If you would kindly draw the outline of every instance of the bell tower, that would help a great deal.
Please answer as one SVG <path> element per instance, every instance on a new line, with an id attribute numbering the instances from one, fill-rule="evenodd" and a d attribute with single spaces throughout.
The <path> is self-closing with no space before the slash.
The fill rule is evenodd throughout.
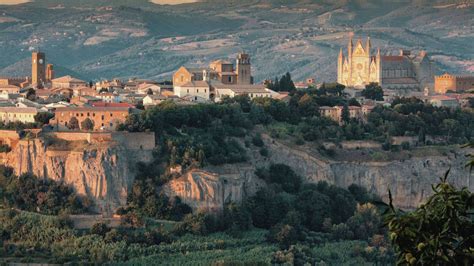
<path id="1" fill-rule="evenodd" d="M 237 84 L 244 84 L 249 85 L 247 84 L 252 84 L 251 68 L 250 57 L 249 55 L 244 53 L 240 53 L 237 57 L 236 64 Z"/>
<path id="2" fill-rule="evenodd" d="M 33 86 L 36 86 L 41 87 L 46 81 L 46 65 L 45 54 L 41 52 L 33 52 L 32 55 L 32 82 Z"/>

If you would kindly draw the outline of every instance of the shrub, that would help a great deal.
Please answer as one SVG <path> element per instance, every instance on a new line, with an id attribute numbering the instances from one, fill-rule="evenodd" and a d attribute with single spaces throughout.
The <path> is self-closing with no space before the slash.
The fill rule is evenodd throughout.
<path id="1" fill-rule="evenodd" d="M 81 122 L 81 129 L 87 131 L 93 130 L 94 128 L 94 123 L 91 119 L 87 118 Z"/>
<path id="2" fill-rule="evenodd" d="M 256 134 L 252 139 L 253 146 L 254 145 L 258 147 L 263 147 L 264 145 L 264 143 L 260 135 L 261 134 Z"/>
<path id="3" fill-rule="evenodd" d="M 264 147 L 260 149 L 260 155 L 265 156 L 263 157 L 268 157 L 269 153 L 268 149 Z"/>
<path id="4" fill-rule="evenodd" d="M 1 144 L 0 147 L 0 153 L 7 153 L 11 151 L 11 147 L 9 145 L 5 144 Z"/>
<path id="5" fill-rule="evenodd" d="M 401 144 L 401 148 L 404 150 L 409 150 L 410 148 L 410 143 L 405 141 L 406 142 L 402 142 Z"/>

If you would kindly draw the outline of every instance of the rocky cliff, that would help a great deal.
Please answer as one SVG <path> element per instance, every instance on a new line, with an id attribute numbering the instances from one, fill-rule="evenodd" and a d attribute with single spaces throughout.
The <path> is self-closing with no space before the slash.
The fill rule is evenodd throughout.
<path id="1" fill-rule="evenodd" d="M 19 140 L 14 146 L 11 152 L 4 154 L 0 154 L 0 163 L 13 167 L 17 174 L 32 173 L 40 177 L 48 178 L 71 185 L 79 194 L 84 195 L 94 200 L 96 211 L 109 213 L 118 207 L 125 204 L 128 190 L 132 183 L 136 173 L 136 163 L 140 161 L 150 161 L 152 156 L 151 149 L 131 149 L 113 142 L 98 144 L 89 144 L 82 142 L 79 147 L 60 149 L 49 147 L 43 138 L 36 138 L 28 140 Z"/>
<path id="2" fill-rule="evenodd" d="M 290 165 L 297 173 L 306 178 L 308 182 L 326 181 L 335 185 L 346 188 L 352 184 L 357 184 L 380 196 L 384 201 L 388 201 L 388 188 L 393 194 L 394 204 L 401 208 L 413 208 L 419 206 L 432 192 L 431 185 L 438 182 L 440 177 L 444 176 L 445 172 L 450 168 L 449 181 L 458 187 L 467 187 L 474 192 L 474 174 L 464 167 L 466 163 L 466 150 L 457 150 L 441 156 L 427 156 L 413 157 L 407 160 L 371 161 L 337 161 L 325 158 L 320 155 L 305 148 L 291 147 L 282 143 L 265 137 L 265 141 L 270 151 L 270 161 Z"/>
<path id="3" fill-rule="evenodd" d="M 431 185 L 436 183 L 450 168 L 449 181 L 458 187 L 468 186 L 472 192 L 474 188 L 474 176 L 465 166 L 467 150 L 456 149 L 443 155 L 415 156 L 408 159 L 379 161 L 362 159 L 349 161 L 330 159 L 313 150 L 310 146 L 294 146 L 263 136 L 266 146 L 270 152 L 269 157 L 262 157 L 257 150 L 249 151 L 249 163 L 226 165 L 215 167 L 208 167 L 203 171 L 192 171 L 173 181 L 165 186 L 165 192 L 171 196 L 178 196 L 195 210 L 220 210 L 227 201 L 240 201 L 244 198 L 254 194 L 260 187 L 265 186 L 264 182 L 255 176 L 256 167 L 266 166 L 270 163 L 282 163 L 290 166 L 308 182 L 326 181 L 331 184 L 346 188 L 352 184 L 356 184 L 381 197 L 384 201 L 388 202 L 388 189 L 392 192 L 394 203 L 398 208 L 411 209 L 417 207 L 432 193 Z"/>
<path id="4" fill-rule="evenodd" d="M 242 178 L 234 178 L 221 176 L 217 174 L 199 170 L 191 170 L 179 178 L 171 181 L 163 186 L 163 191 L 169 196 L 177 196 L 179 197 L 194 210 L 201 211 L 212 211 L 210 212 L 220 211 L 223 207 L 225 203 L 232 202 L 240 202 L 243 198 L 245 182 Z"/>

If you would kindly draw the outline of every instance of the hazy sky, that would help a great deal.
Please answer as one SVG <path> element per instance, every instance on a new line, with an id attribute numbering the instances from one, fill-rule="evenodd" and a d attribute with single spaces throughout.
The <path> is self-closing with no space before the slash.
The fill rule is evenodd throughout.
<path id="1" fill-rule="evenodd" d="M 176 4 L 191 3 L 196 2 L 199 0 L 151 0 L 151 2 L 158 4 Z M 0 0 L 1 1 L 3 0 Z"/>
<path id="2" fill-rule="evenodd" d="M 176 4 L 189 3 L 196 2 L 199 0 L 151 0 L 151 2 L 158 4 Z M 30 0 L 0 0 L 0 5 L 11 5 L 23 3 L 28 2 L 30 2 Z"/>
<path id="3" fill-rule="evenodd" d="M 0 5 L 10 5 L 19 4 L 23 3 L 30 2 L 30 0 L 0 0 Z"/>

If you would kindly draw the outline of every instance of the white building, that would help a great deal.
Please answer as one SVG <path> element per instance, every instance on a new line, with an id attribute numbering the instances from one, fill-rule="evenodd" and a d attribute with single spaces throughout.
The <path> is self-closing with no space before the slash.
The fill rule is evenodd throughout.
<path id="1" fill-rule="evenodd" d="M 239 95 L 247 95 L 251 99 L 260 97 L 265 98 L 278 98 L 279 94 L 276 92 L 265 87 L 265 85 L 245 85 L 223 84 L 218 84 L 213 87 L 215 91 L 215 101 L 221 101 L 223 97 L 228 97 L 232 98 Z"/>
<path id="2" fill-rule="evenodd" d="M 174 94 L 179 97 L 181 98 L 186 96 L 190 96 L 195 97 L 196 101 L 199 98 L 207 100 L 211 99 L 210 98 L 210 89 L 211 87 L 210 82 L 206 81 L 191 81 L 189 82 L 179 86 L 174 86 Z"/>

